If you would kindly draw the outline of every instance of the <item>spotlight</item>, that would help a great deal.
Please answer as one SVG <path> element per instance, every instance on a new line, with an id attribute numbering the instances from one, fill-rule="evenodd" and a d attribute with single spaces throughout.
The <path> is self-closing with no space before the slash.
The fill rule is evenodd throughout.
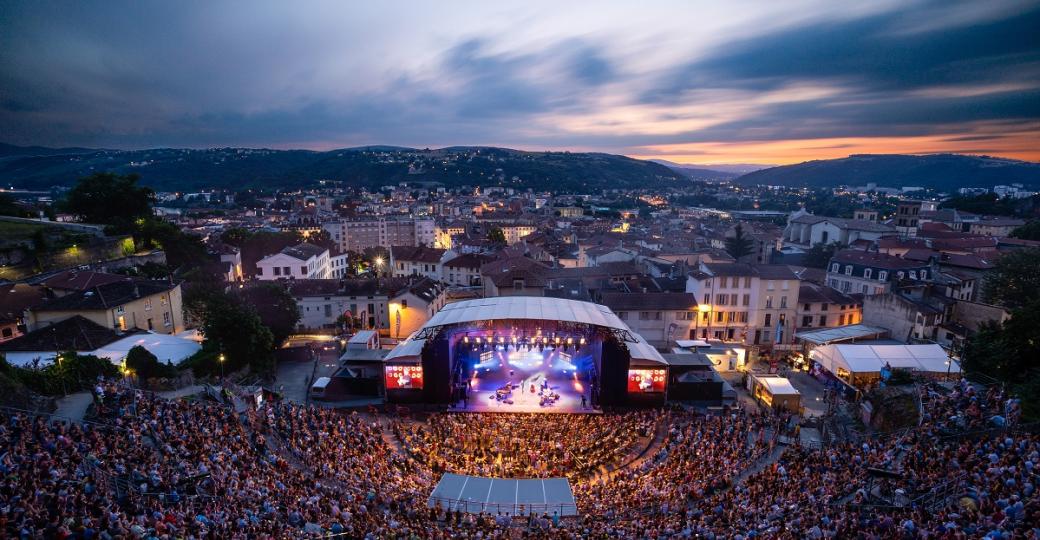
<path id="1" fill-rule="evenodd" d="M 580 338 L 579 344 L 581 345 L 585 345 L 586 343 L 586 339 L 584 336 Z"/>
<path id="2" fill-rule="evenodd" d="M 470 342 L 468 335 L 463 337 L 463 342 L 467 344 Z"/>

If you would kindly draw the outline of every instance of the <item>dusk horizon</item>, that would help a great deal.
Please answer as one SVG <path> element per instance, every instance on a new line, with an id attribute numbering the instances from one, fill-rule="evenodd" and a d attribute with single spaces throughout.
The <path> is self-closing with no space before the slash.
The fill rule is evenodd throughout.
<path id="1" fill-rule="evenodd" d="M 109 3 L 93 6 L 47 2 L 11 4 L 0 11 L 0 125 L 4 126 L 3 142 L 20 145 L 130 149 L 231 147 L 323 150 L 378 144 L 412 147 L 491 146 L 533 151 L 601 152 L 694 165 L 738 163 L 787 164 L 859 154 L 916 154 L 955 153 L 1040 161 L 1040 44 L 1034 29 L 1040 26 L 1038 2 L 945 3 L 933 2 L 884 2 L 850 7 L 806 0 L 795 5 L 743 1 L 728 9 L 712 3 L 662 3 L 635 9 L 624 4 L 470 5 L 455 10 L 408 2 L 373 7 L 315 3 L 309 11 L 263 2 L 242 10 L 231 4 L 170 5 Z"/>

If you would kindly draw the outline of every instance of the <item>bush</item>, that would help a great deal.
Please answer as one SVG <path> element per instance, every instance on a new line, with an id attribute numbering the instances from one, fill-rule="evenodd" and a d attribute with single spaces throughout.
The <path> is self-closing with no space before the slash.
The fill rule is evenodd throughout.
<path id="1" fill-rule="evenodd" d="M 98 377 L 116 377 L 119 369 L 108 360 L 91 355 L 81 355 L 71 352 L 60 353 L 57 361 L 48 364 L 36 363 L 23 367 L 10 365 L 5 359 L 0 360 L 0 373 L 22 384 L 34 393 L 52 396 L 91 388 Z"/>
<path id="2" fill-rule="evenodd" d="M 128 353 L 125 362 L 126 368 L 132 371 L 133 374 L 137 375 L 142 382 L 152 378 L 173 378 L 178 376 L 178 369 L 171 364 L 164 364 L 158 361 L 157 357 L 141 346 L 134 346 Z"/>

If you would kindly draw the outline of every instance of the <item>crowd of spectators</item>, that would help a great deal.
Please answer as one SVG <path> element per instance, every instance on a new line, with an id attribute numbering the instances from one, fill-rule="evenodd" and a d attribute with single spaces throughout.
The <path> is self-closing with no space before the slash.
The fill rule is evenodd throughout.
<path id="1" fill-rule="evenodd" d="M 558 414 L 551 415 L 446 413 L 434 414 L 422 422 L 395 421 L 392 428 L 410 453 L 436 473 L 449 472 L 468 475 L 513 478 L 537 478 L 554 477 L 583 478 L 618 465 L 635 448 L 638 441 L 653 436 L 657 420 L 654 412 L 586 415 Z"/>
<path id="2" fill-rule="evenodd" d="M 407 422 L 283 402 L 238 413 L 228 406 L 197 400 L 170 400 L 104 383 L 96 389 L 97 423 L 64 423 L 16 412 L 0 413 L 0 532 L 14 538 L 394 538 L 1039 538 L 1035 466 L 1040 458 L 1040 437 L 1023 430 L 985 430 L 1012 405 L 1000 391 L 975 390 L 966 385 L 926 398 L 924 424 L 899 436 L 871 438 L 813 448 L 779 445 L 776 435 L 789 429 L 781 417 L 737 411 L 714 417 L 676 410 L 574 416 L 437 414 Z M 581 516 L 575 519 L 546 514 L 519 519 L 499 514 L 464 514 L 426 503 L 443 471 L 512 476 L 570 476 Z M 618 459 L 655 436 L 661 434 L 648 452 L 614 471 Z M 867 468 L 896 472 L 885 487 L 873 482 Z"/>

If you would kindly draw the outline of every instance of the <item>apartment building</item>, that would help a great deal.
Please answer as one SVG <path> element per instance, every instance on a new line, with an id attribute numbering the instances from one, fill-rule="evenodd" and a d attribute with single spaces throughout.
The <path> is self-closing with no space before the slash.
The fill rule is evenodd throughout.
<path id="1" fill-rule="evenodd" d="M 27 322 L 28 330 L 32 331 L 79 315 L 101 326 L 122 331 L 136 328 L 163 334 L 175 334 L 184 330 L 184 320 L 180 283 L 166 280 L 123 279 L 72 292 L 51 299 L 31 309 Z"/>
<path id="2" fill-rule="evenodd" d="M 755 346 L 774 346 L 778 348 L 790 345 L 793 340 L 799 282 L 797 277 L 789 267 L 782 265 L 752 265 L 741 263 L 701 263 L 698 269 L 690 273 L 687 279 L 687 292 L 693 293 L 699 303 L 699 337 L 703 339 L 715 339 Z"/>
<path id="3" fill-rule="evenodd" d="M 848 245 L 859 240 L 864 240 L 875 242 L 884 237 L 896 235 L 896 229 L 892 226 L 873 221 L 838 218 L 812 215 L 803 209 L 791 214 L 783 234 L 783 240 L 785 244 L 806 248 L 820 244 L 828 244 L 836 242 L 842 245 Z"/>
<path id="4" fill-rule="evenodd" d="M 860 323 L 863 318 L 863 310 L 862 301 L 832 288 L 809 282 L 800 282 L 798 296 L 798 309 L 796 318 L 797 330 L 815 329 L 837 327 Z"/>
<path id="5" fill-rule="evenodd" d="M 442 262 L 450 252 L 442 249 L 420 246 L 391 246 L 390 251 L 390 261 L 391 275 L 395 277 L 405 277 L 415 275 L 425 276 L 439 281 L 442 276 Z"/>
<path id="6" fill-rule="evenodd" d="M 265 257 L 257 262 L 257 279 L 267 281 L 289 279 L 328 279 L 332 277 L 331 271 L 329 250 L 312 244 L 302 243 L 297 245 L 284 248 L 278 253 Z"/>
<path id="7" fill-rule="evenodd" d="M 893 284 L 904 280 L 922 283 L 932 279 L 932 264 L 928 261 L 917 261 L 886 254 L 852 249 L 837 251 L 828 264 L 826 285 L 847 294 L 857 293 L 869 296 L 888 293 L 892 290 Z"/>
<path id="8" fill-rule="evenodd" d="M 323 228 L 328 231 L 341 252 L 353 251 L 359 253 L 369 248 L 399 245 L 404 246 L 433 246 L 437 241 L 436 227 L 433 218 L 372 218 L 330 222 L 324 224 Z"/>
<path id="9" fill-rule="evenodd" d="M 657 346 L 667 346 L 680 339 L 692 339 L 697 337 L 696 330 L 699 316 L 697 299 L 693 293 L 677 292 L 603 292 L 598 302 L 608 307 L 635 332 L 642 336 L 651 344 Z"/>
<path id="10" fill-rule="evenodd" d="M 288 291 L 295 298 L 301 314 L 298 328 L 302 331 L 309 331 L 333 329 L 347 321 L 352 328 L 378 330 L 381 334 L 392 337 L 406 337 L 419 328 L 447 303 L 446 286 L 434 280 L 418 277 L 405 278 L 372 278 L 337 280 L 296 280 L 285 283 Z"/>

